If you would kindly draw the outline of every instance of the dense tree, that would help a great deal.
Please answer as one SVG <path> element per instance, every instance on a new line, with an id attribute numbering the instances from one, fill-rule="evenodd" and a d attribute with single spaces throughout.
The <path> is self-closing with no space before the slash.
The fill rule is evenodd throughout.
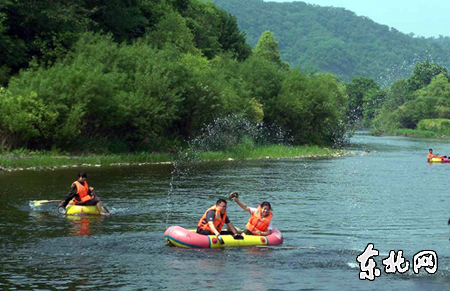
<path id="1" fill-rule="evenodd" d="M 372 91 L 376 91 L 380 89 L 378 84 L 370 78 L 360 77 L 355 77 L 346 87 L 347 93 L 349 97 L 349 102 L 348 115 L 351 123 L 355 123 L 362 120 L 364 116 L 364 98 L 368 92 Z"/>
<path id="2" fill-rule="evenodd" d="M 415 72 L 406 80 L 398 80 L 387 90 L 385 101 L 374 120 L 373 125 L 381 130 L 388 131 L 397 128 L 402 128 L 415 129 L 421 120 L 440 118 L 450 118 L 450 87 L 448 75 L 446 69 L 438 65 L 425 62 L 416 64 Z M 424 123 L 421 128 L 425 128 L 430 124 Z M 411 88 L 417 88 L 415 91 Z"/>
<path id="3" fill-rule="evenodd" d="M 23 1 L 10 0 L 0 3 L 0 47 L 8 53 L 0 56 L 0 78 L 9 79 L 6 88 L 0 88 L 0 150 L 19 148 L 42 149 L 56 148 L 70 151 L 111 152 L 137 150 L 164 150 L 187 142 L 197 135 L 205 133 L 204 128 L 214 128 L 214 123 L 231 125 L 242 133 L 236 140 L 227 134 L 224 138 L 251 146 L 256 143 L 287 142 L 298 144 L 316 144 L 341 145 L 350 131 L 347 118 L 348 98 L 344 84 L 331 74 L 310 74 L 299 69 L 291 70 L 281 59 L 274 35 L 269 32 L 264 33 L 253 54 L 237 24 L 235 17 L 212 4 L 201 0 L 53 1 Z M 255 131 L 261 132 L 265 137 L 256 137 Z"/>
<path id="4" fill-rule="evenodd" d="M 249 57 L 251 53 L 251 48 L 246 42 L 245 33 L 239 30 L 236 18 L 232 15 L 228 13 L 223 10 L 218 11 L 220 18 L 220 31 L 219 42 L 222 47 L 222 51 L 231 52 L 233 57 L 240 61 L 243 61 Z"/>
<path id="5" fill-rule="evenodd" d="M 413 92 L 422 88 L 430 84 L 432 78 L 440 74 L 444 74 L 448 80 L 448 73 L 447 68 L 444 67 L 435 63 L 432 63 L 428 61 L 425 61 L 422 63 L 419 62 L 415 65 L 413 74 L 406 80 L 407 88 L 408 92 Z"/>
<path id="6" fill-rule="evenodd" d="M 362 127 L 370 127 L 372 120 L 376 117 L 376 113 L 382 106 L 385 101 L 387 93 L 386 90 L 376 89 L 372 89 L 367 91 L 364 95 L 363 100 L 363 118 Z"/>
<path id="7" fill-rule="evenodd" d="M 269 31 L 265 31 L 261 36 L 258 42 L 253 50 L 253 54 L 258 58 L 266 59 L 268 61 L 276 64 L 282 67 L 282 62 L 279 54 L 278 47 L 278 43 L 275 39 L 273 34 Z"/>
<path id="8" fill-rule="evenodd" d="M 88 18 L 90 11 L 83 7 L 83 1 L 51 1 L 47 0 L 39 1 L 34 1 L 26 0 L 22 1 L 14 0 L 0 2 L 0 21 L 2 29 L 0 29 L 0 75 L 0 82 L 5 83 L 8 78 L 10 73 L 17 73 L 19 69 L 26 67 L 32 58 L 36 58 L 40 59 L 45 63 L 50 63 L 59 57 L 63 56 L 77 39 L 79 33 L 87 30 L 90 24 L 89 18 Z"/>
<path id="9" fill-rule="evenodd" d="M 16 74 L 21 68 L 26 68 L 32 59 L 36 59 L 46 65 L 50 65 L 58 59 L 62 59 L 76 42 L 82 33 L 89 31 L 104 33 L 111 33 L 116 43 L 124 42 L 131 44 L 135 39 L 143 37 L 148 33 L 160 31 L 152 36 L 160 38 L 154 42 L 160 44 L 170 38 L 179 45 L 190 46 L 188 38 L 193 38 L 194 46 L 201 50 L 207 57 L 212 58 L 220 53 L 231 52 L 236 59 L 244 60 L 249 56 L 251 49 L 245 42 L 245 34 L 238 29 L 236 19 L 228 13 L 216 7 L 213 3 L 200 0 L 175 0 L 171 1 L 157 0 L 113 0 L 109 1 L 99 0 L 54 1 L 50 0 L 30 1 L 9 0 L 0 2 L 0 64 L 0 84 L 6 84 L 10 76 Z M 164 34 L 170 31 L 169 35 Z"/>
<path id="10" fill-rule="evenodd" d="M 274 122 L 274 106 L 282 87 L 282 83 L 285 77 L 285 73 L 280 69 L 278 65 L 267 60 L 251 56 L 242 65 L 239 72 L 242 79 L 240 90 L 256 99 L 260 103 L 263 105 L 264 118 L 264 122 L 271 124 Z"/>
<path id="11" fill-rule="evenodd" d="M 347 105 L 345 101 L 345 91 L 338 85 L 338 81 L 334 78 L 325 75 L 309 76 L 297 70 L 291 70 L 283 82 L 282 89 L 274 107 L 274 123 L 287 129 L 290 130 L 296 144 L 330 144 L 331 139 L 336 139 L 336 132 L 339 132 L 341 126 L 346 126 L 346 119 L 340 110 Z"/>

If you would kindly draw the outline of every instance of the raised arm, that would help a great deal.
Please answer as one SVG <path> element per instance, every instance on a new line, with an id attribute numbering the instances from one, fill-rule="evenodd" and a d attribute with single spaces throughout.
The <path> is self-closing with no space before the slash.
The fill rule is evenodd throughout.
<path id="1" fill-rule="evenodd" d="M 249 207 L 244 203 L 239 200 L 238 197 L 239 196 L 237 192 L 232 192 L 229 197 L 230 197 L 230 199 L 235 201 L 242 209 L 250 213 L 251 215 L 251 211 Z"/>

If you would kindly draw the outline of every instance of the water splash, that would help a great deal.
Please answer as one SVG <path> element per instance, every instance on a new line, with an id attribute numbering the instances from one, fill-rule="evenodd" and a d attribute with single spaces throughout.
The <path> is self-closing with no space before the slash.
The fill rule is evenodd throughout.
<path id="1" fill-rule="evenodd" d="M 189 144 L 191 149 L 195 151 L 227 151 L 236 146 L 244 143 L 250 141 L 257 145 L 282 144 L 287 144 L 292 143 L 293 140 L 289 133 L 278 126 L 272 124 L 270 125 L 262 123 L 254 123 L 242 116 L 236 114 L 232 114 L 222 118 L 215 118 L 212 123 L 205 125 L 201 132 L 201 134 L 190 140 Z"/>
<path id="2" fill-rule="evenodd" d="M 167 195 L 165 227 L 169 227 L 170 220 L 173 210 L 175 202 L 174 197 L 177 193 L 177 184 L 182 183 L 182 179 L 197 168 L 200 162 L 199 153 L 209 151 L 228 151 L 237 146 L 248 144 L 255 145 L 263 145 L 287 143 L 291 142 L 289 135 L 279 127 L 272 125 L 268 126 L 261 123 L 253 123 L 248 119 L 238 115 L 234 114 L 223 118 L 217 118 L 211 123 L 204 126 L 199 135 L 191 139 L 188 143 L 189 147 L 183 151 L 179 151 L 180 153 L 172 164 L 173 166 Z"/>
<path id="3" fill-rule="evenodd" d="M 171 176 L 169 184 L 169 189 L 167 194 L 166 209 L 166 217 L 165 228 L 166 230 L 169 226 L 170 219 L 175 202 L 172 197 L 176 195 L 179 183 L 183 183 L 183 177 L 187 176 L 191 172 L 195 169 L 197 164 L 199 161 L 192 149 L 189 149 L 177 156 L 176 160 L 172 163 L 173 169 L 171 172 Z"/>

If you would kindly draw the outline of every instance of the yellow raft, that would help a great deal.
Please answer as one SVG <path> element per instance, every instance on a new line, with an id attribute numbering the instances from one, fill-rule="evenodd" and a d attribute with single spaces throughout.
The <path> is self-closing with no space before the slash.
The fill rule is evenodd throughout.
<path id="1" fill-rule="evenodd" d="M 97 206 L 89 205 L 74 205 L 72 201 L 66 206 L 66 215 L 100 215 L 100 211 L 98 210 Z"/>
<path id="2" fill-rule="evenodd" d="M 431 158 L 430 161 L 432 163 L 450 163 L 450 159 L 448 158 Z"/>

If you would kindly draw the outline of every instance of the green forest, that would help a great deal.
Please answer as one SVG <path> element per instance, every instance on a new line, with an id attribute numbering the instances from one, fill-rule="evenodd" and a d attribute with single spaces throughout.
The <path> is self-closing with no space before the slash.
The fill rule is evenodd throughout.
<path id="1" fill-rule="evenodd" d="M 411 33 L 406 35 L 392 27 L 379 24 L 366 17 L 358 16 L 353 12 L 343 8 L 318 6 L 299 1 L 279 3 L 260 0 L 213 0 L 218 6 L 236 16 L 239 26 L 246 34 L 248 44 L 254 47 L 263 31 L 270 30 L 278 41 L 281 58 L 292 66 L 299 66 L 303 69 L 332 73 L 348 83 L 355 75 L 373 79 L 384 88 L 391 85 L 397 78 L 406 78 L 413 73 L 414 67 L 417 62 L 429 61 L 440 64 L 446 67 L 450 67 L 450 39 L 447 35 L 436 38 L 430 38 L 418 37 Z"/>
<path id="2" fill-rule="evenodd" d="M 340 74 L 319 66 L 314 70 L 299 68 L 279 51 L 279 47 L 285 48 L 293 44 L 282 42 L 283 37 L 262 24 L 257 39 L 239 29 L 237 18 L 209 1 L 195 0 L 167 0 L 53 1 L 7 0 L 0 3 L 0 141 L 0 151 L 7 152 L 18 149 L 53 151 L 68 151 L 74 153 L 121 153 L 141 151 L 171 152 L 193 143 L 209 151 L 226 150 L 232 145 L 242 144 L 248 147 L 273 144 L 330 146 L 338 147 L 345 143 L 357 126 L 373 126 L 379 133 L 398 128 L 420 128 L 424 130 L 441 130 L 450 116 L 450 89 L 448 73 L 446 67 L 430 61 L 416 62 L 412 73 L 403 79 L 398 78 L 388 88 L 357 70 L 342 69 L 352 79 L 347 81 Z M 310 48 L 321 60 L 324 52 L 318 47 Z M 335 18 L 335 25 L 344 25 L 345 19 Z M 361 39 L 361 47 L 370 45 L 367 40 Z M 246 6 L 260 1 L 242 1 Z M 380 62 L 378 73 L 386 68 Z M 317 36 L 324 32 L 318 28 Z"/>
<path id="3" fill-rule="evenodd" d="M 245 34 L 239 30 L 234 16 L 216 7 L 213 3 L 198 0 L 60 1 L 23 1 L 9 0 L 0 3 L 0 45 L 2 52 L 0 60 L 1 78 L 4 85 L 0 92 L 0 148 L 5 151 L 16 149 L 83 151 L 107 153 L 148 150 L 155 151 L 167 151 L 184 145 L 198 136 L 210 134 L 211 125 L 220 124 L 220 120 L 233 119 L 236 129 L 246 122 L 257 130 L 263 125 L 265 138 L 252 138 L 251 130 L 228 134 L 230 126 L 222 126 L 217 135 L 227 135 L 237 143 L 274 143 L 334 145 L 344 139 L 347 133 L 346 101 L 345 85 L 331 74 L 307 74 L 297 69 L 292 69 L 280 59 L 277 43 L 271 32 L 264 32 L 253 50 L 246 42 Z"/>

